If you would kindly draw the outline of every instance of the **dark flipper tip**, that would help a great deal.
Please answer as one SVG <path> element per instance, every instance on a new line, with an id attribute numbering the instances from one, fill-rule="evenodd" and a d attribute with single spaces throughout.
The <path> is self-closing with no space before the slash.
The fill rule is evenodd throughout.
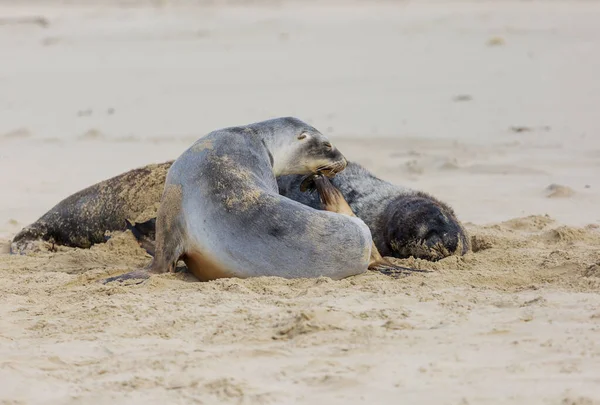
<path id="1" fill-rule="evenodd" d="M 130 283 L 135 285 L 140 284 L 151 276 L 149 273 L 145 271 L 138 270 L 135 271 L 112 277 L 101 280 L 98 281 L 105 285 L 112 282 L 122 282 L 132 280 L 136 280 L 137 282 Z"/>
<path id="2" fill-rule="evenodd" d="M 395 278 L 397 278 L 410 275 L 412 273 L 429 273 L 433 272 L 429 270 L 424 270 L 411 268 L 407 267 L 388 264 L 380 264 L 382 265 L 377 265 L 370 269 L 373 271 L 376 271 L 382 274 Z"/>

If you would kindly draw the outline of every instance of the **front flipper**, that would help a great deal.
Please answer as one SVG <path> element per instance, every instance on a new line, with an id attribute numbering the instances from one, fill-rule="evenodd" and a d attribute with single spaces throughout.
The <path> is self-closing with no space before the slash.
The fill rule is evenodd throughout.
<path id="1" fill-rule="evenodd" d="M 111 282 L 121 282 L 132 280 L 136 280 L 131 284 L 139 284 L 150 277 L 151 274 L 146 270 L 134 270 L 136 271 L 129 272 L 121 275 L 108 278 L 100 281 L 103 285 Z"/>
<path id="2" fill-rule="evenodd" d="M 413 272 L 429 273 L 431 271 L 411 268 L 402 266 L 398 266 L 393 264 L 382 256 L 377 249 L 373 242 L 371 253 L 371 260 L 368 269 L 372 271 L 376 271 L 386 275 L 391 276 L 395 278 L 407 275 Z"/>

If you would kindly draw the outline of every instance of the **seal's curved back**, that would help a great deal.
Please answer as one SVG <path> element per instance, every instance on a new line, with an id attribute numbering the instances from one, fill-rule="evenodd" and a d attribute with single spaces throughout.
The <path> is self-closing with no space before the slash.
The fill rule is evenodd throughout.
<path id="1" fill-rule="evenodd" d="M 344 169 L 347 163 L 344 157 L 323 134 L 311 126 L 297 119 L 288 117 L 214 131 L 197 141 L 176 160 L 169 170 L 156 222 L 156 252 L 149 271 L 158 273 L 173 270 L 178 259 L 184 260 L 191 271 L 201 280 L 229 277 L 279 276 L 289 278 L 326 276 L 337 279 L 366 271 L 369 262 L 372 240 L 368 227 L 358 218 L 314 209 L 279 195 L 276 176 L 291 174 L 308 174 L 318 171 L 331 176 Z"/>

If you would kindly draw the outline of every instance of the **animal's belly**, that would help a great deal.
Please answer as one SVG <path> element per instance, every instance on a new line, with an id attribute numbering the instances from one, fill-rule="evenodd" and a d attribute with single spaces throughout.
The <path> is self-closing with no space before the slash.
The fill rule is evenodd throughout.
<path id="1" fill-rule="evenodd" d="M 221 278 L 228 278 L 234 276 L 231 270 L 226 267 L 209 254 L 198 252 L 187 252 L 183 258 L 189 271 L 201 281 L 206 281 L 215 280 Z"/>

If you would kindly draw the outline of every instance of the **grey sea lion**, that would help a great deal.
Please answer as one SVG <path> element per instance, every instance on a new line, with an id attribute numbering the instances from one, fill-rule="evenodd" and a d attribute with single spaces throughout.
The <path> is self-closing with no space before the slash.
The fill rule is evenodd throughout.
<path id="1" fill-rule="evenodd" d="M 154 259 L 146 268 L 108 279 L 106 281 L 149 278 L 151 274 L 175 271 L 178 260 L 183 260 L 189 271 L 202 281 L 228 277 L 245 278 L 263 276 L 277 276 L 287 278 L 311 278 L 325 276 L 336 280 L 366 272 L 370 262 L 372 242 L 370 230 L 362 220 L 356 217 L 312 208 L 279 194 L 276 176 L 296 174 L 303 175 L 318 172 L 333 176 L 344 169 L 347 163 L 343 155 L 316 129 L 295 118 L 278 118 L 241 127 L 232 127 L 214 131 L 197 141 L 178 158 L 169 169 L 156 220 L 156 238 Z"/>
<path id="2" fill-rule="evenodd" d="M 61 201 L 35 222 L 26 227 L 13 238 L 11 245 L 11 253 L 26 253 L 35 249 L 43 241 L 73 247 L 87 248 L 94 244 L 106 242 L 106 232 L 131 230 L 142 245 L 150 254 L 154 255 L 155 219 L 167 173 L 173 162 L 157 163 L 130 171 L 91 186 L 72 195 Z M 430 260 L 437 260 L 453 254 L 465 254 L 470 248 L 470 239 L 454 212 L 448 205 L 425 193 L 391 184 L 378 178 L 359 164 L 350 161 L 346 168 L 331 180 L 340 191 L 354 213 L 368 225 L 377 248 L 382 255 L 400 258 L 414 257 Z M 303 179 L 302 175 L 286 175 L 277 177 L 279 193 L 294 200 L 318 209 L 323 209 L 318 195 L 301 192 L 299 186 Z"/>

